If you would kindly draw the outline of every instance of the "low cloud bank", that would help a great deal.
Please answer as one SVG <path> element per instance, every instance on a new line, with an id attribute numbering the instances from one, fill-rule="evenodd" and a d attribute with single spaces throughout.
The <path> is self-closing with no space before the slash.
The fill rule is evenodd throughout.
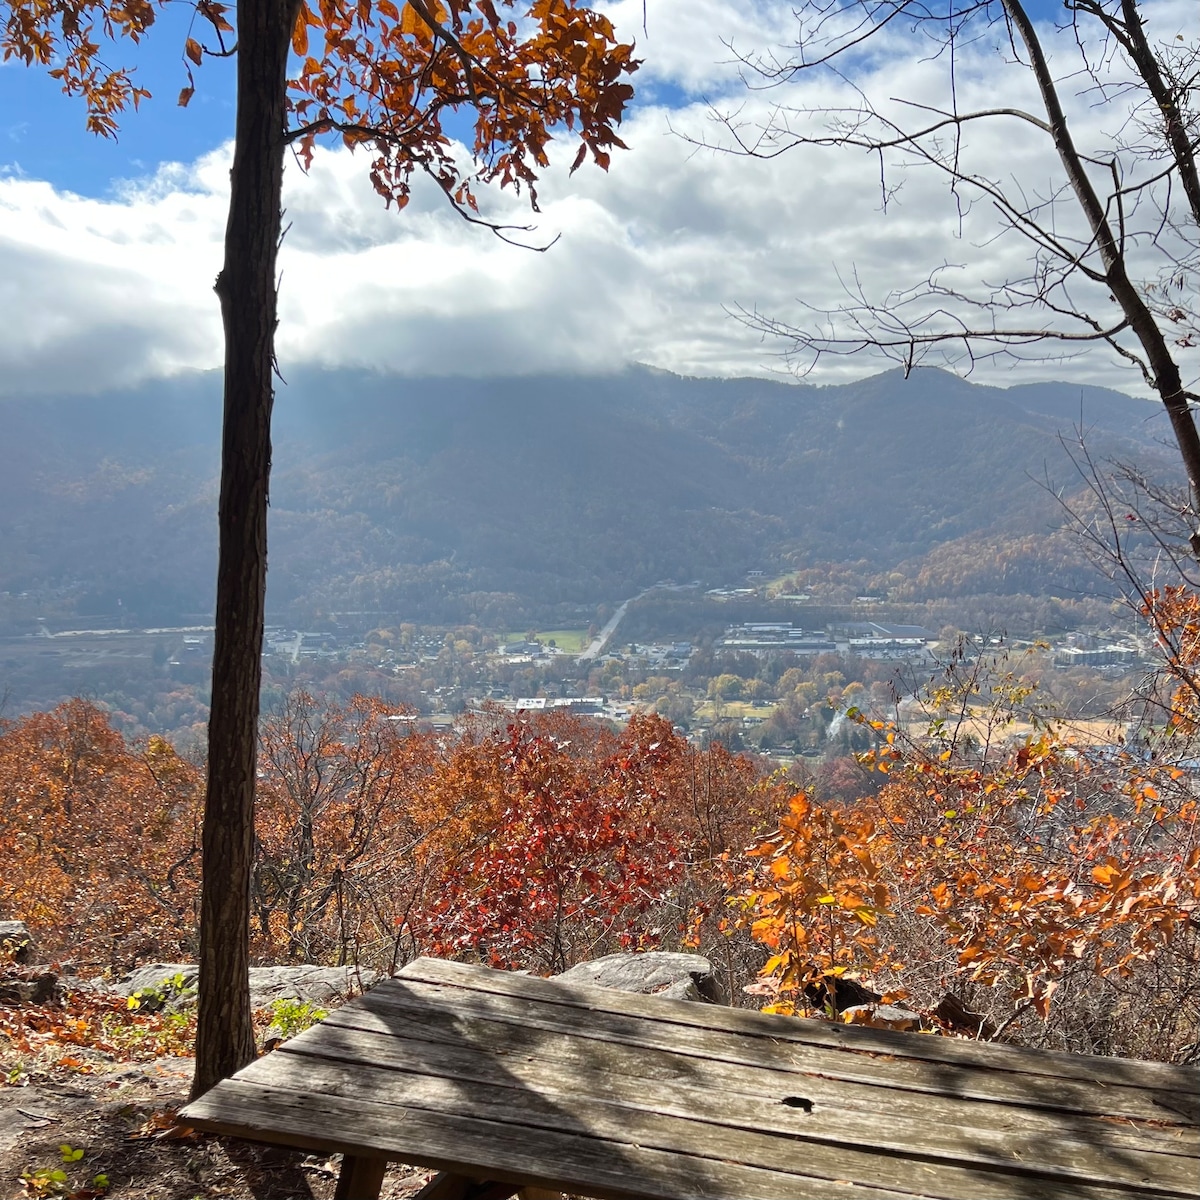
<path id="1" fill-rule="evenodd" d="M 623 130 L 631 150 L 615 155 L 611 172 L 565 173 L 574 148 L 564 143 L 541 189 L 542 212 L 533 218 L 519 199 L 489 190 L 484 198 L 488 216 L 513 225 L 537 224 L 525 237 L 535 246 L 559 239 L 545 254 L 514 248 L 452 214 L 434 187 L 421 183 L 404 212 L 387 211 L 366 180 L 367 158 L 340 149 L 319 152 L 309 175 L 289 164 L 285 201 L 290 228 L 281 257 L 280 365 L 321 364 L 411 373 L 509 374 L 608 370 L 636 361 L 695 375 L 761 374 L 782 369 L 781 349 L 730 314 L 749 309 L 787 320 L 844 303 L 849 281 L 875 299 L 913 285 L 945 263 L 948 283 L 1012 278 L 1029 270 L 1029 246 L 1017 238 L 994 239 L 994 214 L 985 203 L 958 209 L 936 172 L 898 160 L 889 166 L 889 181 L 902 186 L 882 212 L 878 161 L 850 150 L 799 150 L 762 162 L 698 147 L 729 136 L 712 114 L 742 105 L 738 120 L 751 129 L 781 100 L 800 108 L 818 98 L 801 87 L 745 94 L 725 43 L 745 53 L 777 43 L 790 34 L 790 10 L 777 4 L 671 0 L 650 7 L 643 35 L 640 0 L 621 0 L 609 9 L 645 51 L 647 94 L 675 96 L 675 105 L 640 106 Z M 0 179 L 0 365 L 8 394 L 101 389 L 220 362 L 220 321 L 212 285 L 221 262 L 229 147 L 189 164 L 170 164 L 105 200 L 85 199 L 24 178 Z M 973 160 L 998 176 L 1049 180 L 1057 171 L 1053 153 L 1011 128 L 981 123 L 968 146 Z M 1003 88 L 1007 103 L 1036 105 L 1028 75 L 992 54 L 961 55 L 957 65 L 960 103 L 989 102 Z M 870 68 L 872 93 L 936 99 L 945 64 L 918 60 L 899 38 Z M 1099 351 L 1073 361 L 1028 368 L 1021 378 L 1056 377 L 1137 390 L 1139 380 Z M 837 382 L 879 370 L 881 361 L 862 357 L 822 362 L 817 382 Z M 1119 119 L 1080 98 L 1075 106 L 1090 134 Z M 979 368 L 980 381 L 1016 382 L 1009 365 Z"/>

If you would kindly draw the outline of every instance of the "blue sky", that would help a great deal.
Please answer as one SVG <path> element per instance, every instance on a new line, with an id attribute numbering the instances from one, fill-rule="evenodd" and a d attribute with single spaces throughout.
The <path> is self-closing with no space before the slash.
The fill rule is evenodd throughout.
<path id="1" fill-rule="evenodd" d="M 198 89 L 187 109 L 178 108 L 177 96 L 187 82 L 182 46 L 193 19 L 188 0 L 172 0 L 161 9 L 151 33 L 140 46 L 117 42 L 108 56 L 111 62 L 134 65 L 138 83 L 153 93 L 137 112 L 126 113 L 116 140 L 100 138 L 85 132 L 83 103 L 63 96 L 59 85 L 44 72 L 11 62 L 0 68 L 0 169 L 50 181 L 59 187 L 88 196 L 106 196 L 114 183 L 150 174 L 164 161 L 192 161 L 232 136 L 234 113 L 234 62 L 207 58 L 202 68 L 193 72 Z M 639 77 L 637 102 L 677 108 L 697 99 L 694 89 L 682 86 L 680 80 L 650 72 Z M 636 39 L 653 58 L 658 20 L 654 0 L 649 0 L 644 29 L 640 20 L 622 30 L 624 36 Z M 1062 7 L 1056 0 L 1033 0 L 1029 10 L 1040 15 L 1056 14 Z M 714 40 L 714 59 L 723 52 Z"/>
<path id="2" fill-rule="evenodd" d="M 289 166 L 284 199 L 292 226 L 282 254 L 280 360 L 420 373 L 610 369 L 635 360 L 690 374 L 762 374 L 786 370 L 782 348 L 730 315 L 750 309 L 789 321 L 844 303 L 847 279 L 882 301 L 949 263 L 954 286 L 969 290 L 1028 269 L 1029 247 L 997 233 L 988 205 L 975 205 L 962 217 L 944 182 L 909 162 L 889 162 L 889 181 L 903 184 L 898 200 L 881 213 L 877 162 L 855 151 L 797 151 L 763 163 L 696 147 L 728 139 L 713 112 L 761 125 L 778 102 L 802 108 L 838 100 L 836 80 L 748 94 L 729 51 L 769 51 L 795 36 L 791 0 L 646 0 L 624 0 L 605 0 L 621 35 L 636 39 L 646 64 L 636 78 L 640 97 L 623 130 L 631 151 L 617 155 L 607 176 L 591 167 L 567 176 L 573 146 L 565 146 L 545 177 L 534 240 L 561 239 L 547 255 L 514 249 L 459 221 L 426 186 L 402 215 L 385 211 L 366 182 L 364 157 L 325 151 L 308 177 Z M 231 61 L 205 61 L 189 108 L 175 104 L 187 76 L 180 56 L 190 10 L 172 3 L 141 47 L 119 47 L 154 97 L 125 118 L 116 143 L 86 133 L 82 104 L 63 97 L 47 75 L 9 62 L 0 70 L 0 386 L 8 390 L 105 388 L 220 361 L 220 329 L 210 285 L 220 262 L 233 108 Z M 902 35 L 882 42 L 860 76 L 875 97 L 944 103 L 945 64 L 924 59 Z M 1059 169 L 1051 149 L 1019 129 L 979 126 L 967 148 L 989 178 L 1000 168 L 1023 187 L 1048 187 Z M 962 55 L 958 76 L 964 102 L 1038 104 L 1027 74 L 989 46 Z M 1138 377 L 1098 351 L 1072 363 L 979 366 L 974 377 L 1003 383 L 1058 376 L 1138 390 Z M 1119 104 L 1105 108 L 1069 82 L 1073 116 L 1085 144 L 1107 151 L 1126 114 Z M 1165 35 L 1195 28 L 1193 0 L 1152 0 L 1155 27 Z M 860 355 L 854 360 L 822 360 L 811 378 L 832 383 L 889 365 Z M 532 220 L 526 207 L 507 193 L 485 196 L 491 215 L 520 224 Z M 1046 32 L 1063 79 L 1078 79 L 1077 49 Z M 1038 0 L 1044 18 L 1062 9 Z"/>
<path id="3" fill-rule="evenodd" d="M 150 90 L 153 98 L 123 117 L 117 139 L 99 138 L 85 130 L 83 102 L 63 96 L 60 86 L 42 69 L 28 69 L 12 61 L 0 68 L 0 170 L 43 180 L 82 195 L 96 197 L 108 195 L 115 184 L 150 174 L 164 161 L 191 161 L 223 144 L 233 133 L 236 71 L 232 60 L 206 59 L 200 69 L 192 68 L 197 90 L 188 107 L 180 109 L 176 99 L 188 80 L 182 48 L 193 19 L 188 0 L 172 0 L 162 8 L 148 37 L 139 46 L 118 42 L 105 57 L 114 65 L 127 63 L 135 68 L 137 84 Z M 644 76 L 637 100 L 678 107 L 692 98 L 674 80 Z M 639 41 L 645 36 L 640 28 L 628 33 Z"/>
<path id="4" fill-rule="evenodd" d="M 117 140 L 99 138 L 86 131 L 83 102 L 62 95 L 60 86 L 43 70 L 9 62 L 0 69 L 0 168 L 53 182 L 57 186 L 91 196 L 106 195 L 113 181 L 151 174 L 162 161 L 194 159 L 233 135 L 234 67 L 232 60 L 208 60 L 200 74 L 196 100 L 185 110 L 175 102 L 187 79 L 181 52 L 190 19 L 189 5 L 172 2 L 163 9 L 142 46 L 118 43 L 105 57 L 114 64 L 135 65 L 137 82 L 154 94 L 137 112 L 125 114 Z"/>

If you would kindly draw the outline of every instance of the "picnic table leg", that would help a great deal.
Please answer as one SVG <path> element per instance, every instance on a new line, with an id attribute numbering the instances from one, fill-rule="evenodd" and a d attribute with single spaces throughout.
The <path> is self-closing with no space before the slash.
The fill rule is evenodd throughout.
<path id="1" fill-rule="evenodd" d="M 383 1158 L 344 1155 L 334 1200 L 378 1200 L 388 1160 Z"/>

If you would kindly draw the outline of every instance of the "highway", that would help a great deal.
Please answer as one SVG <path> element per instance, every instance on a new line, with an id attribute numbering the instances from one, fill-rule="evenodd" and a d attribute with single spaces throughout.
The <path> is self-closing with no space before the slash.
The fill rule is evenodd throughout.
<path id="1" fill-rule="evenodd" d="M 617 629 L 627 610 L 629 604 L 647 594 L 652 588 L 647 588 L 634 597 L 629 598 L 620 604 L 613 615 L 587 647 L 579 656 L 579 661 L 590 661 L 596 659 L 602 652 Z"/>

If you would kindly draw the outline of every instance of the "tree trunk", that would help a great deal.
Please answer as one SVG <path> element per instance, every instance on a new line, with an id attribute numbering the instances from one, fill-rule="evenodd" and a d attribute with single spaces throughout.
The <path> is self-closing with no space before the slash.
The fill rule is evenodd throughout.
<path id="1" fill-rule="evenodd" d="M 237 7 L 237 114 L 224 264 L 216 282 L 225 336 L 224 416 L 219 515 L 219 551 L 203 853 L 196 1071 L 191 1092 L 194 1098 L 250 1061 L 255 1055 L 248 985 L 250 888 L 266 570 L 266 539 L 276 311 L 276 258 L 281 229 L 281 199 L 286 107 L 286 68 L 298 0 L 239 0 Z"/>

